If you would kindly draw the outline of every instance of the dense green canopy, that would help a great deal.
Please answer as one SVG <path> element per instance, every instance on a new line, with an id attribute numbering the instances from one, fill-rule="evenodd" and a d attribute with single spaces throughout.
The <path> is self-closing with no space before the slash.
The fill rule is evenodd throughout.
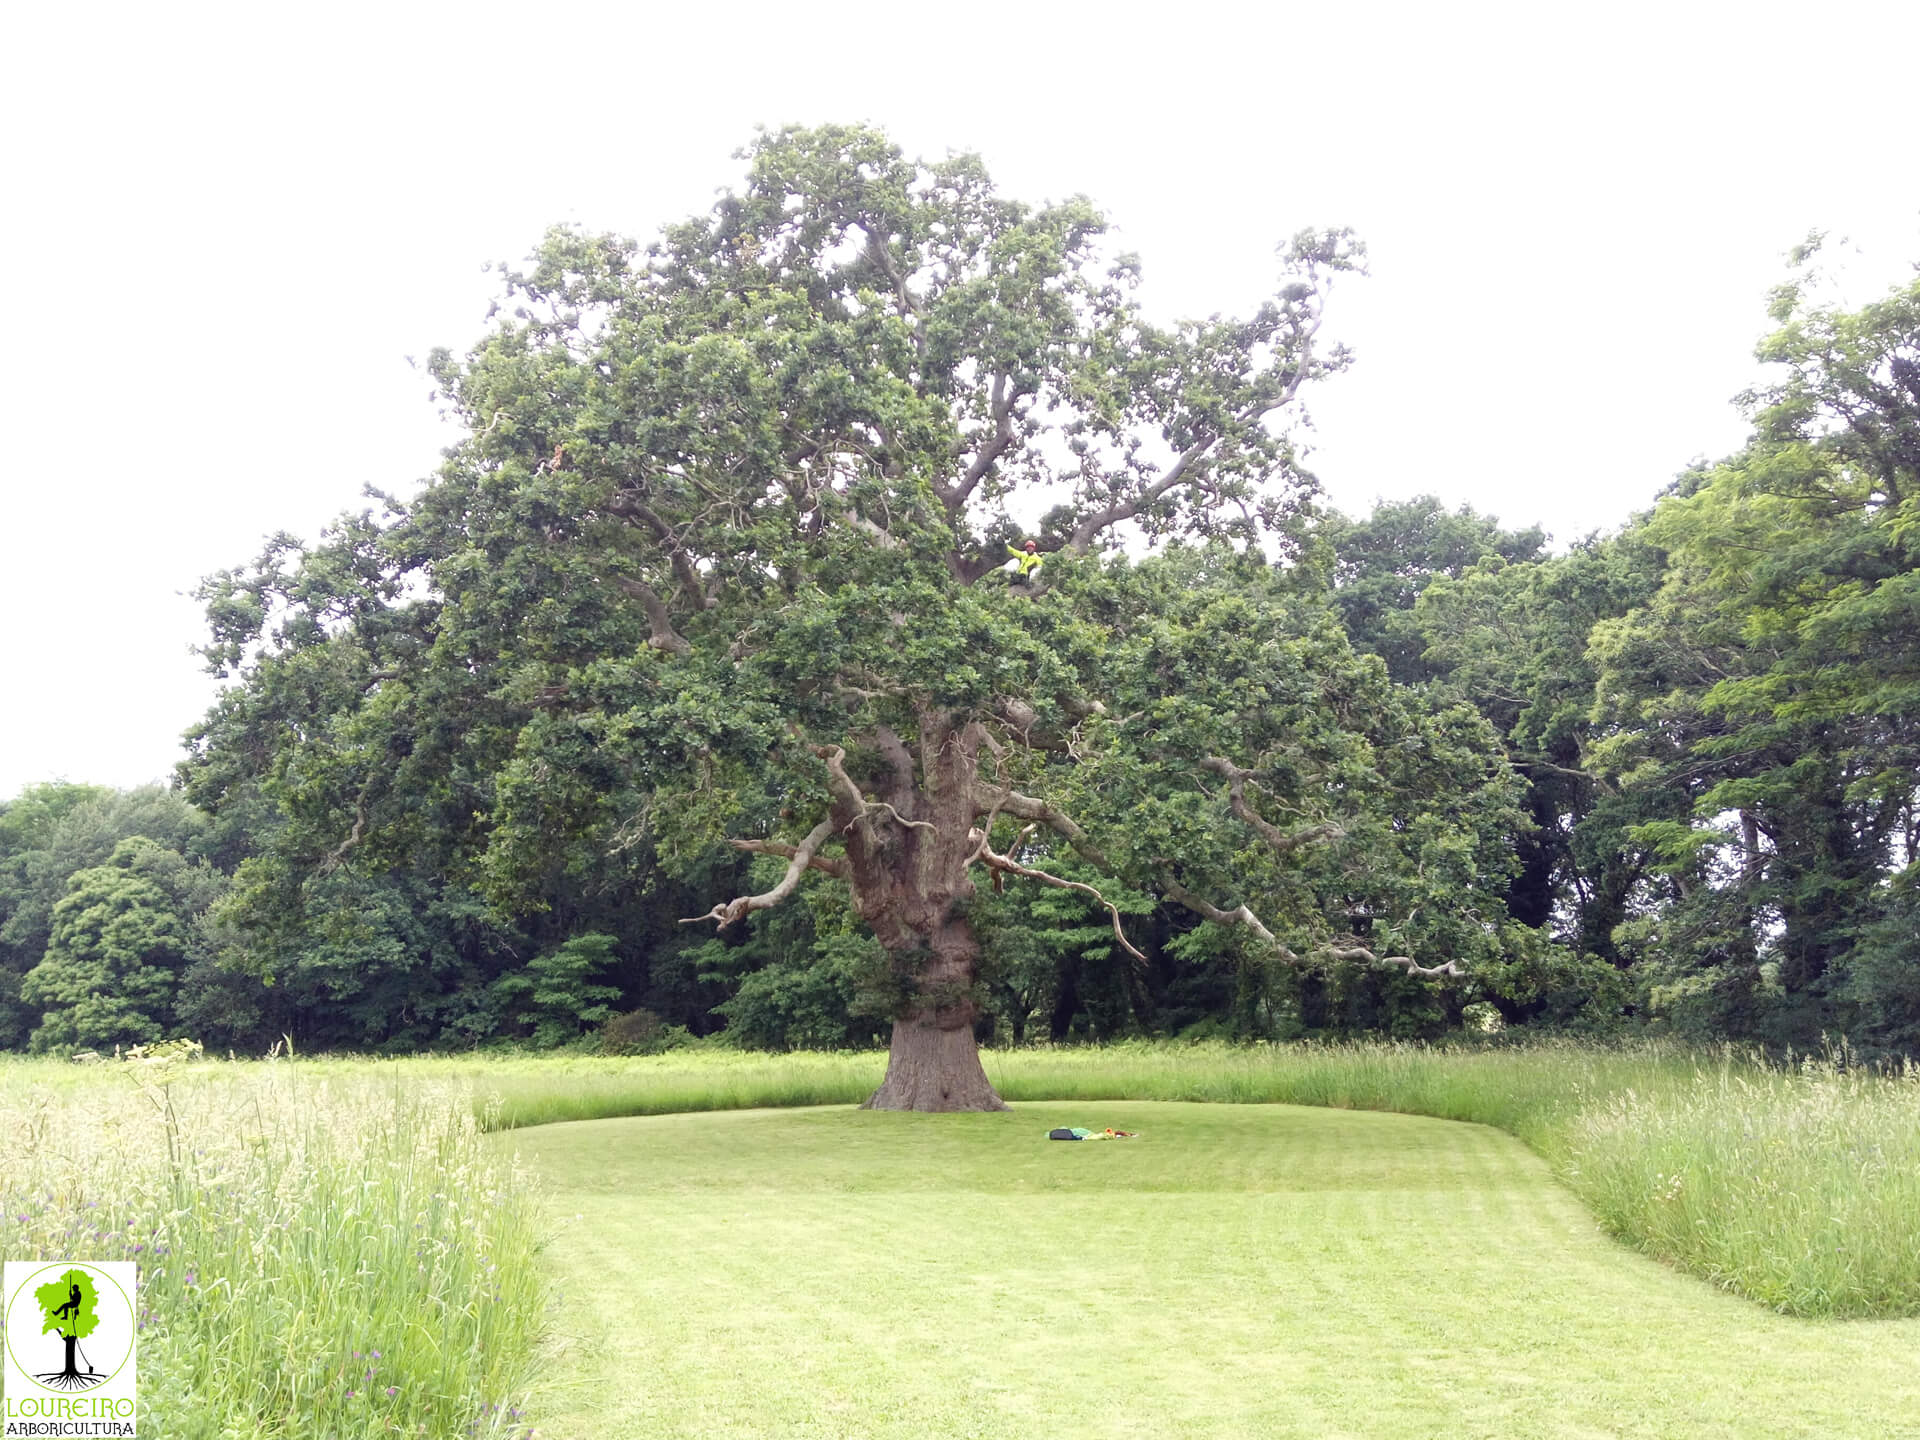
<path id="1" fill-rule="evenodd" d="M 1322 510 L 1297 448 L 1300 395 L 1347 360 L 1317 340 L 1330 289 L 1362 259 L 1344 232 L 1305 233 L 1281 248 L 1276 293 L 1249 318 L 1155 325 L 1088 201 L 1030 207 L 998 195 L 976 159 L 913 163 L 872 131 L 833 127 L 761 135 L 739 190 L 649 244 L 556 230 L 507 286 L 496 323 L 466 355 L 435 354 L 432 373 L 467 435 L 423 488 L 208 581 L 209 661 L 234 682 L 192 737 L 179 795 L 42 785 L 0 806 L 0 1044 L 98 1048 L 186 1031 L 218 1044 L 407 1047 L 502 1038 L 647 1050 L 724 1032 L 738 1044 L 894 1044 L 882 1105 L 992 1105 L 975 1039 L 1438 1034 L 1466 1026 L 1665 1030 L 1803 1049 L 1837 1034 L 1875 1055 L 1920 1053 L 1916 486 L 1920 484 L 1920 287 L 1850 312 L 1817 305 L 1799 277 L 1779 290 L 1741 452 L 1685 471 L 1647 515 L 1549 554 L 1542 535 L 1422 496 L 1353 521 Z"/>
<path id="2" fill-rule="evenodd" d="M 41 1050 L 153 1042 L 164 1038 L 162 1018 L 171 1012 L 175 990 L 192 944 L 189 908 L 182 895 L 194 885 L 191 870 L 179 855 L 138 836 L 119 843 L 106 865 L 76 872 L 53 911 L 51 934 L 43 958 L 20 982 L 20 999 L 45 1013 L 30 1041 Z"/>
<path id="3" fill-rule="evenodd" d="M 210 587 L 215 660 L 246 675 L 200 736 L 192 793 L 218 808 L 242 785 L 269 782 L 287 825 L 242 881 L 264 916 L 297 908 L 335 870 L 411 863 L 426 846 L 509 910 L 640 845 L 685 868 L 720 844 L 789 862 L 771 887 L 711 907 L 722 930 L 787 898 L 809 870 L 841 882 L 884 954 L 897 1042 L 958 1049 L 882 1103 L 990 1103 L 971 1051 L 980 952 L 968 912 L 979 872 L 1026 878 L 1070 850 L 1102 876 L 1239 929 L 1268 956 L 1442 969 L 1503 948 L 1501 842 L 1512 785 L 1485 723 L 1396 691 L 1260 547 L 1298 554 L 1312 491 L 1284 422 L 1301 388 L 1346 362 L 1315 345 L 1330 284 L 1360 259 L 1344 232 L 1303 233 L 1281 249 L 1279 288 L 1252 316 L 1157 327 L 1135 305 L 1136 262 L 1103 253 L 1103 221 L 1083 199 L 1034 208 L 1001 197 L 972 157 L 919 165 L 867 130 L 831 128 L 766 135 L 751 148 L 746 186 L 649 246 L 558 231 L 508 284 L 508 313 L 464 360 L 437 354 L 433 371 L 471 434 L 415 502 L 347 523 L 311 553 L 284 543 Z M 1127 537 L 1176 547 L 1144 565 L 1119 551 Z M 1395 951 L 1442 942 L 1440 967 Z"/>

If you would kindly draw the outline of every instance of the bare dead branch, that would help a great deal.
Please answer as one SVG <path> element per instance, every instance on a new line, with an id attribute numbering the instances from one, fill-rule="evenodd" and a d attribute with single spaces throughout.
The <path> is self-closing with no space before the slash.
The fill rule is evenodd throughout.
<path id="1" fill-rule="evenodd" d="M 908 819 L 900 814 L 889 802 L 868 801 L 862 817 L 883 811 L 892 817 L 901 826 L 938 832 L 937 827 L 933 822 Z"/>
<path id="2" fill-rule="evenodd" d="M 1409 956 L 1381 956 L 1357 941 L 1356 937 L 1345 937 L 1344 943 L 1332 943 L 1315 951 L 1339 960 L 1362 960 L 1377 966 L 1403 966 L 1409 975 L 1428 977 L 1446 976 L 1459 977 L 1465 974 L 1456 961 L 1449 961 L 1437 966 L 1422 966 Z"/>
<path id="3" fill-rule="evenodd" d="M 1108 857 L 1093 844 L 1086 832 L 1071 819 L 1045 801 L 1007 789 L 986 792 L 976 803 L 976 814 L 985 813 L 980 807 L 982 799 L 995 811 L 1044 824 L 1067 840 L 1075 851 L 1101 871 L 1111 871 L 1113 867 Z"/>
<path id="4" fill-rule="evenodd" d="M 843 832 L 857 826 L 863 839 L 871 845 L 875 839 L 867 818 L 869 806 L 859 787 L 844 769 L 845 750 L 837 745 L 812 745 L 810 750 L 826 763 L 829 776 L 829 786 L 834 798 L 836 823 Z"/>
<path id="5" fill-rule="evenodd" d="M 1147 957 L 1128 940 L 1122 928 L 1119 909 L 1094 886 L 1062 878 L 1015 862 L 1009 856 L 992 851 L 986 835 L 983 831 L 974 854 L 992 870 L 1038 881 L 1045 884 L 1086 894 L 1092 897 L 1108 911 L 1117 943 L 1135 960 L 1144 963 Z M 1017 849 L 1035 827 L 1029 824 L 1008 849 Z"/>
<path id="6" fill-rule="evenodd" d="M 1207 920 L 1223 926 L 1243 926 L 1272 948 L 1288 963 L 1298 964 L 1298 956 L 1273 934 L 1244 902 L 1229 911 L 1216 906 L 1188 890 L 1169 874 L 1162 877 L 1162 891 L 1169 898 L 1200 915 Z"/>
<path id="7" fill-rule="evenodd" d="M 707 914 L 680 919 L 680 924 L 693 924 L 713 920 L 717 931 L 723 931 L 753 911 L 773 908 L 792 894 L 806 870 L 811 866 L 818 848 L 835 831 L 832 819 L 822 821 L 793 849 L 788 866 L 780 882 L 770 890 L 757 895 L 742 896 L 717 904 Z M 754 849 L 771 842 L 736 842 L 737 848 Z"/>
<path id="8" fill-rule="evenodd" d="M 984 826 L 976 827 L 969 832 L 969 839 L 975 842 L 975 847 L 963 864 L 963 868 L 969 868 L 980 860 L 987 850 L 993 825 L 999 817 L 1000 810 L 997 802 L 993 809 L 988 812 Z"/>
<path id="9" fill-rule="evenodd" d="M 727 841 L 731 847 L 745 852 L 791 859 L 800 854 L 800 847 L 778 841 L 736 838 Z M 850 867 L 845 859 L 837 857 L 826 857 L 816 853 L 807 857 L 807 867 L 844 880 L 850 875 Z"/>

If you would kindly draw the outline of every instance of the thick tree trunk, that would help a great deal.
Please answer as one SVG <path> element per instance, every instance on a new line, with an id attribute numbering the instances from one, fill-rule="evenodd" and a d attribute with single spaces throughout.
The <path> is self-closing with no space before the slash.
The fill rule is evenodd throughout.
<path id="1" fill-rule="evenodd" d="M 991 1086 L 981 1065 L 971 1024 L 949 1025 L 933 1014 L 895 1020 L 886 1080 L 862 1108 L 935 1112 L 996 1111 L 1008 1108 Z"/>
<path id="2" fill-rule="evenodd" d="M 84 1375 L 77 1369 L 77 1336 L 67 1334 L 63 1331 L 59 1333 L 64 1341 L 65 1351 L 65 1367 L 62 1371 L 40 1373 L 36 1377 L 41 1383 L 64 1389 L 87 1388 L 83 1382 L 88 1380 L 90 1374 Z"/>
<path id="3" fill-rule="evenodd" d="M 986 733 L 978 723 L 958 724 L 949 716 L 927 709 L 919 714 L 918 758 L 890 729 L 874 735 L 874 753 L 882 767 L 867 783 L 888 798 L 878 806 L 827 751 L 834 788 L 833 824 L 845 838 L 848 878 L 856 909 L 888 952 L 904 987 L 895 1021 L 887 1076 L 865 1108 L 940 1112 L 1006 1109 L 981 1068 L 973 1030 L 980 949 L 963 907 L 976 891 L 968 869 L 975 857 L 977 755 Z"/>
<path id="4" fill-rule="evenodd" d="M 948 913 L 922 946 L 894 962 L 911 975 L 916 1001 L 895 1019 L 886 1078 L 864 1108 L 942 1112 L 1008 1109 L 987 1080 L 979 1058 L 973 1024 L 980 1011 L 973 991 L 979 968 L 979 943 L 964 915 Z"/>

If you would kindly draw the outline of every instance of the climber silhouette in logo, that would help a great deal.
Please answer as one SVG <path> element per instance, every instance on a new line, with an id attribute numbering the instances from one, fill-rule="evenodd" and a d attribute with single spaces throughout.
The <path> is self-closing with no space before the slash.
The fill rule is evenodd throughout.
<path id="1" fill-rule="evenodd" d="M 44 1320 L 42 1333 L 55 1332 L 65 1344 L 64 1366 L 60 1370 L 38 1373 L 33 1377 L 47 1387 L 70 1390 L 90 1389 L 105 1382 L 109 1377 L 94 1370 L 90 1359 L 84 1372 L 78 1368 L 78 1361 L 86 1358 L 78 1343 L 97 1329 L 100 1319 L 96 1308 L 97 1296 L 90 1278 L 85 1272 L 76 1269 L 68 1271 L 57 1280 L 33 1291 Z"/>

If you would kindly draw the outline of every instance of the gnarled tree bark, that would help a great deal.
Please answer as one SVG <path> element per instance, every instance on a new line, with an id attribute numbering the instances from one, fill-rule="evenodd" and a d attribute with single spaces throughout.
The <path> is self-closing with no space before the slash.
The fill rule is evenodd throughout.
<path id="1" fill-rule="evenodd" d="M 745 849 L 788 857 L 790 864 L 779 885 L 764 894 L 727 901 L 695 921 L 714 920 L 722 928 L 787 896 L 807 868 L 824 869 L 847 882 L 855 907 L 885 950 L 901 988 L 886 1077 L 865 1107 L 929 1111 L 997 1110 L 1006 1108 L 985 1075 L 974 1038 L 981 947 L 963 908 L 976 891 L 970 871 L 985 850 L 973 825 L 978 811 L 979 752 L 988 739 L 984 725 L 933 710 L 918 713 L 917 753 L 891 729 L 880 726 L 869 739 L 874 772 L 857 777 L 849 771 L 847 751 L 837 744 L 812 747 L 827 771 L 830 811 L 797 846 L 767 841 L 735 842 Z M 821 857 L 818 849 L 836 837 L 845 856 Z"/>

